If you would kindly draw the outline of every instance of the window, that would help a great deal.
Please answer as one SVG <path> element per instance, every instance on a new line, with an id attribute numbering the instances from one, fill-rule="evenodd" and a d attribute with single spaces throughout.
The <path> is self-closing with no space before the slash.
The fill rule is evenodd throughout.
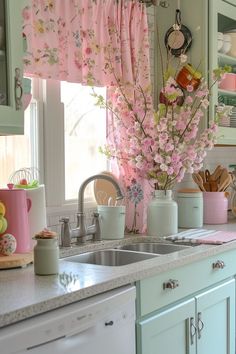
<path id="1" fill-rule="evenodd" d="M 25 111 L 25 130 L 24 135 L 6 136 L 0 136 L 0 186 L 5 188 L 8 182 L 9 184 L 10 176 L 17 170 L 26 167 L 38 167 L 37 156 L 36 133 L 36 103 L 33 101 L 28 107 Z"/>
<path id="2" fill-rule="evenodd" d="M 73 83 L 63 82 L 52 80 L 48 80 L 34 79 L 34 82 L 38 82 L 38 90 L 37 97 L 39 104 L 39 130 L 41 131 L 39 141 L 43 159 L 40 157 L 40 170 L 44 170 L 44 181 L 46 188 L 46 192 L 47 206 L 51 207 L 50 212 L 57 213 L 57 208 L 61 211 L 66 208 L 76 210 L 77 208 L 78 191 L 81 184 L 87 177 L 107 169 L 107 160 L 97 149 L 105 143 L 106 139 L 106 111 L 94 105 L 94 98 L 91 96 L 92 88 Z M 93 185 L 92 183 L 87 186 L 85 196 L 87 202 L 94 202 L 93 193 Z M 96 92 L 105 95 L 106 88 L 95 88 Z"/>

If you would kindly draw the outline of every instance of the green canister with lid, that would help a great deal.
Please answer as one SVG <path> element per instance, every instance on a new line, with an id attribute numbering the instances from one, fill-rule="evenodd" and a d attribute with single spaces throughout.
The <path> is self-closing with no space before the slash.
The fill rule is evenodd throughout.
<path id="1" fill-rule="evenodd" d="M 197 189 L 182 189 L 177 192 L 178 215 L 178 224 L 179 228 L 201 228 L 203 225 L 203 195 L 201 191 Z"/>

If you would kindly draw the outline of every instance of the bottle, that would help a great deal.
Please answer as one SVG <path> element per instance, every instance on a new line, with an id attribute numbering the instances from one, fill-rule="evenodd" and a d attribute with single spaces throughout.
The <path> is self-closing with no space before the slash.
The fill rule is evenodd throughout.
<path id="1" fill-rule="evenodd" d="M 155 190 L 154 195 L 151 201 L 149 202 L 147 212 L 147 236 L 156 236 L 161 237 L 170 235 L 178 233 L 178 211 L 177 204 L 172 198 L 172 190 Z"/>

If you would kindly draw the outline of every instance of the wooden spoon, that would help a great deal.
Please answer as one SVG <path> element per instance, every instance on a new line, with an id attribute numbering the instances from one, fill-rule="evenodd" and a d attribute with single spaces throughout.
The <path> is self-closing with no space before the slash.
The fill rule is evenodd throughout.
<path id="1" fill-rule="evenodd" d="M 218 165 L 214 171 L 211 176 L 212 179 L 216 181 L 220 176 L 222 172 L 223 168 L 221 165 Z"/>
<path id="2" fill-rule="evenodd" d="M 192 177 L 194 181 L 198 186 L 201 191 L 206 191 L 203 184 L 203 180 L 199 173 L 194 173 L 193 172 Z"/>
<path id="3" fill-rule="evenodd" d="M 224 168 L 221 173 L 220 175 L 218 185 L 219 183 L 218 189 L 219 191 L 220 185 L 221 187 L 225 180 L 228 180 L 229 176 L 230 176 L 228 170 L 225 168 Z"/>
<path id="4" fill-rule="evenodd" d="M 228 176 L 223 180 L 222 181 L 218 186 L 218 191 L 225 191 L 229 186 L 232 182 L 231 176 L 228 173 Z"/>
<path id="5" fill-rule="evenodd" d="M 214 180 L 212 180 L 209 182 L 210 186 L 210 190 L 211 192 L 215 192 L 218 191 L 218 185 L 216 181 Z"/>

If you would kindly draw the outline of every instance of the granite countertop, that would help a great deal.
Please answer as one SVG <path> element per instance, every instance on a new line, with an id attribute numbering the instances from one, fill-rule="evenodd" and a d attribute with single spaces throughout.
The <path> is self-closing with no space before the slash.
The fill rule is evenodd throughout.
<path id="1" fill-rule="evenodd" d="M 34 268 L 32 264 L 25 268 L 2 270 L 0 272 L 0 327 L 2 327 L 57 308 L 86 298 L 136 281 L 166 271 L 189 264 L 196 261 L 236 248 L 236 241 L 219 246 L 209 245 L 201 245 L 192 247 L 166 255 L 119 267 L 107 267 L 66 262 L 66 259 L 61 259 L 59 263 L 59 274 L 48 276 L 38 276 L 34 274 Z M 60 250 L 60 256 L 65 257 L 93 250 L 116 247 L 120 245 L 144 240 L 148 242 L 157 241 L 157 238 L 153 237 L 137 235 L 128 235 L 122 240 L 91 242 L 83 246 L 74 246 L 70 248 L 65 248 Z M 235 223 L 232 228 L 228 228 L 228 230 L 235 230 Z"/>

